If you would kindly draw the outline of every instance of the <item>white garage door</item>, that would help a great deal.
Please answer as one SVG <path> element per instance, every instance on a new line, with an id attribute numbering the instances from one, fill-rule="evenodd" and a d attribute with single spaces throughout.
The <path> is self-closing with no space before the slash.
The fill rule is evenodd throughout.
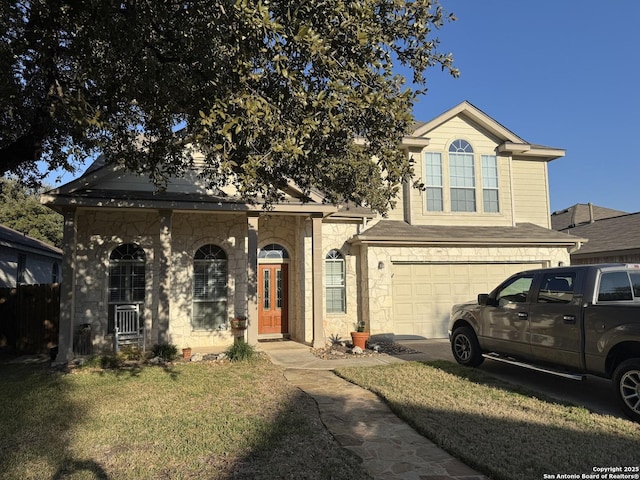
<path id="1" fill-rule="evenodd" d="M 541 264 L 455 264 L 393 264 L 393 291 L 394 333 L 398 335 L 412 335 L 428 338 L 446 338 L 450 311 L 453 304 L 476 301 L 478 293 L 488 293 L 511 274 L 521 271 L 541 267 Z"/>

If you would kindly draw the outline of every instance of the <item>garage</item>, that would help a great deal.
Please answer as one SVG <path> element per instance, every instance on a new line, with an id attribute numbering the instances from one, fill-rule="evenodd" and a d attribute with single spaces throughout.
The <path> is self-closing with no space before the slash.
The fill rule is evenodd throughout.
<path id="1" fill-rule="evenodd" d="M 488 293 L 511 274 L 524 270 L 543 267 L 540 263 L 394 263 L 392 285 L 394 334 L 399 335 L 419 336 L 426 338 L 446 338 L 450 311 L 453 304 L 475 301 L 479 293 Z"/>

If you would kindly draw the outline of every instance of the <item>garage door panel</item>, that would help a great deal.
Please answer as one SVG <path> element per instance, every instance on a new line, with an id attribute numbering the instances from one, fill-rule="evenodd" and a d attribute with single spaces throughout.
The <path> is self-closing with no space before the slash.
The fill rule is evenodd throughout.
<path id="1" fill-rule="evenodd" d="M 446 338 L 450 310 L 453 304 L 476 301 L 478 293 L 488 293 L 511 274 L 524 270 L 541 267 L 541 264 L 477 264 L 452 263 L 448 264 L 393 264 L 393 295 L 394 333 L 398 335 L 415 335 L 427 338 Z"/>

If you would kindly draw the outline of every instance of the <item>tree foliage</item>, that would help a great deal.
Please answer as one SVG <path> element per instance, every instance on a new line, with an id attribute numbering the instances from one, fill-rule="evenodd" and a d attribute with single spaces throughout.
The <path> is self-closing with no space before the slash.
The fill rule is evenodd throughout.
<path id="1" fill-rule="evenodd" d="M 27 188 L 15 179 L 0 178 L 0 224 L 57 247 L 63 249 L 63 216 L 40 204 L 38 191 Z"/>
<path id="2" fill-rule="evenodd" d="M 11 172 L 28 181 L 38 181 L 37 160 L 44 160 L 50 168 L 72 171 L 78 161 L 95 152 L 104 153 L 107 159 L 148 175 L 161 189 L 170 175 L 179 175 L 192 166 L 194 149 L 205 157 L 204 179 L 214 188 L 233 183 L 247 200 L 277 201 L 279 189 L 291 179 L 306 191 L 319 188 L 333 202 L 348 200 L 384 211 L 401 181 L 413 175 L 407 159 L 399 151 L 399 141 L 413 123 L 412 106 L 417 96 L 424 93 L 426 68 L 438 65 L 458 76 L 450 54 L 440 53 L 438 40 L 432 35 L 449 17 L 435 0 L 320 0 L 316 1 L 252 0 L 15 0 L 0 5 L 0 173 Z M 400 65 L 408 68 L 413 86 L 407 86 L 403 77 L 394 73 Z"/>

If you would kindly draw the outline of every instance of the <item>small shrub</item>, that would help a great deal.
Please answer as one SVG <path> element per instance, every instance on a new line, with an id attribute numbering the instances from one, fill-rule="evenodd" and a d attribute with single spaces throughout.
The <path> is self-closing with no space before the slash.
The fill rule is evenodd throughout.
<path id="1" fill-rule="evenodd" d="M 101 369 L 118 369 L 123 367 L 124 361 L 123 357 L 117 355 L 115 356 L 104 355 L 104 356 L 99 357 L 99 361 Z"/>
<path id="2" fill-rule="evenodd" d="M 252 360 L 256 356 L 256 352 L 255 348 L 251 345 L 242 340 L 234 341 L 234 344 L 225 351 L 226 356 L 232 361 L 248 361 Z"/>
<path id="3" fill-rule="evenodd" d="M 110 369 L 118 369 L 124 366 L 124 357 L 120 355 L 96 355 L 86 359 L 85 361 L 80 364 L 81 368 L 86 368 L 93 369 L 91 368 Z"/>
<path id="4" fill-rule="evenodd" d="M 119 355 L 121 357 L 125 360 L 132 361 L 138 361 L 142 360 L 144 356 L 144 352 L 139 347 L 132 345 L 126 345 L 120 350 Z"/>
<path id="5" fill-rule="evenodd" d="M 160 357 L 164 360 L 169 362 L 175 360 L 178 354 L 178 350 L 176 345 L 168 343 L 161 343 L 153 346 L 152 352 L 154 357 Z"/>

